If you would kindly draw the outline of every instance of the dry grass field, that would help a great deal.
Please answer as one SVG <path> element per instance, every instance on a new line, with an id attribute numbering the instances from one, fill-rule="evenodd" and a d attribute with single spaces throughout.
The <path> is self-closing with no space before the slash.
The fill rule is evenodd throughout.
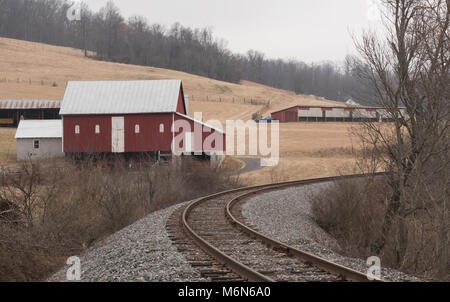
<path id="1" fill-rule="evenodd" d="M 67 81 L 80 80 L 141 80 L 164 79 L 182 79 L 185 91 L 194 102 L 209 99 L 217 100 L 221 99 L 232 103 L 233 99 L 243 101 L 256 100 L 265 101 L 270 100 L 271 106 L 265 112 L 273 111 L 297 104 L 343 104 L 338 102 L 317 100 L 313 97 L 298 95 L 292 92 L 277 89 L 249 82 L 244 82 L 240 85 L 218 81 L 182 72 L 164 69 L 98 61 L 84 57 L 82 51 L 65 47 L 51 46 L 43 44 L 10 39 L 0 38 L 0 99 L 17 98 L 62 99 Z M 262 106 L 243 106 L 241 111 L 251 114 L 262 108 Z M 54 82 L 57 87 L 52 87 Z"/>
<path id="2" fill-rule="evenodd" d="M 332 176 L 341 174 L 350 174 L 355 172 L 355 159 L 352 153 L 353 146 L 357 144 L 353 140 L 350 134 L 351 129 L 355 124 L 343 123 L 288 123 L 284 124 L 280 124 L 280 164 L 276 167 L 267 167 L 261 170 L 244 175 L 244 179 L 253 184 L 258 184 L 310 178 Z"/>
<path id="3" fill-rule="evenodd" d="M 11 128 L 0 128 L 0 165 L 14 165 L 16 161 L 16 143 L 14 137 L 15 133 L 15 129 Z"/>
<path id="4" fill-rule="evenodd" d="M 266 116 L 274 111 L 295 105 L 342 105 L 342 103 L 320 99 L 245 81 L 240 84 L 227 83 L 177 71 L 156 68 L 97 61 L 84 57 L 80 50 L 64 47 L 51 46 L 43 44 L 0 38 L 0 99 L 62 99 L 67 81 L 76 80 L 135 80 L 158 79 L 182 79 L 185 93 L 190 96 L 190 112 L 202 112 L 204 121 L 215 119 L 223 122 L 228 119 L 249 120 L 253 113 L 260 111 Z M 280 145 L 281 159 L 279 167 L 263 169 L 243 176 L 250 183 L 262 183 L 278 180 L 296 179 L 334 175 L 343 172 L 352 171 L 354 161 L 350 154 L 352 143 L 348 134 L 349 124 L 327 123 L 296 123 L 292 124 L 281 124 Z M 0 160 L 2 164 L 13 162 L 15 157 L 14 129 L 0 129 Z M 270 106 L 248 104 L 249 100 L 270 101 Z M 6 155 L 12 152 L 13 156 Z"/>

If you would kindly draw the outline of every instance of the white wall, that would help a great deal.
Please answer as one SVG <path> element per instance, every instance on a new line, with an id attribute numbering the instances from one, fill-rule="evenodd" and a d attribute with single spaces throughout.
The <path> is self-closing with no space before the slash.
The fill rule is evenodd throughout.
<path id="1" fill-rule="evenodd" d="M 350 118 L 350 111 L 345 111 L 345 109 L 343 108 L 333 108 L 333 110 L 331 111 L 326 111 L 326 117 L 329 118 Z"/>
<path id="2" fill-rule="evenodd" d="M 26 139 L 17 139 L 17 160 L 20 161 L 22 160 L 42 158 L 49 158 L 62 157 L 65 155 L 62 151 L 62 138 L 49 138 L 39 139 L 39 149 L 34 149 L 34 139 L 28 138 Z"/>
<path id="3" fill-rule="evenodd" d="M 321 118 L 323 115 L 322 109 L 320 108 L 310 108 L 310 110 L 299 110 L 299 117 L 317 117 Z"/>
<path id="4" fill-rule="evenodd" d="M 368 111 L 365 109 L 356 109 L 353 113 L 353 118 L 376 118 L 377 116 L 377 112 L 372 112 Z"/>

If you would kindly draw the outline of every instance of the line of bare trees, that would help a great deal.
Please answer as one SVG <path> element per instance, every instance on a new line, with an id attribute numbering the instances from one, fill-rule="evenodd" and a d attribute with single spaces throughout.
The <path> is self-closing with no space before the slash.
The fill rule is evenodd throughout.
<path id="1" fill-rule="evenodd" d="M 361 88 L 349 64 L 342 67 L 330 62 L 315 64 L 307 64 L 294 60 L 268 59 L 263 53 L 252 50 L 244 55 L 232 53 L 226 46 L 226 42 L 213 36 L 211 29 L 193 29 L 176 23 L 169 30 L 159 24 L 149 24 L 145 18 L 137 16 L 125 20 L 112 1 L 97 12 L 92 12 L 86 4 L 82 4 L 81 21 L 69 21 L 66 17 L 67 11 L 72 3 L 65 0 L 0 0 L 0 36 L 37 42 L 74 47 L 84 50 L 87 56 L 89 50 L 95 53 L 97 59 L 148 66 L 166 68 L 183 71 L 220 80 L 236 83 L 243 79 L 304 94 L 311 94 L 337 100 L 346 100 L 352 96 L 352 92 Z"/>

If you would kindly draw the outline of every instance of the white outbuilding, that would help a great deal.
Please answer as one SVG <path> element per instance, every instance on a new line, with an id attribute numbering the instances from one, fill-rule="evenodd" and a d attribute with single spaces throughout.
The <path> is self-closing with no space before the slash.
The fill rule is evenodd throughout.
<path id="1" fill-rule="evenodd" d="M 17 144 L 17 159 L 18 161 L 30 159 L 64 157 L 62 149 L 62 120 L 21 120 L 18 126 L 15 137 Z"/>

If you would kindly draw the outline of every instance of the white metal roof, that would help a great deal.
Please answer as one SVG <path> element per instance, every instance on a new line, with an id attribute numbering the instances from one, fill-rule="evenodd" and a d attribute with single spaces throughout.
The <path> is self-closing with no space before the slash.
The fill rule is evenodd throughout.
<path id="1" fill-rule="evenodd" d="M 188 116 L 189 113 L 189 97 L 188 95 L 184 95 L 185 101 L 185 111 Z"/>
<path id="2" fill-rule="evenodd" d="M 204 126 L 216 131 L 217 132 L 221 134 L 226 134 L 223 130 L 216 127 L 214 127 L 208 124 L 204 123 L 201 121 L 195 119 L 187 115 L 181 114 L 177 112 L 174 114 L 176 114 L 192 121 L 196 123 L 198 123 Z"/>
<path id="3" fill-rule="evenodd" d="M 146 80 L 142 81 L 105 81 L 83 82 L 69 82 L 67 86 L 63 102 L 60 111 L 60 115 L 109 114 L 159 113 L 176 112 L 178 100 L 181 84 L 181 80 Z"/>
<path id="4" fill-rule="evenodd" d="M 16 139 L 37 138 L 62 138 L 62 120 L 21 120 L 18 126 L 15 137 Z"/>
<path id="5" fill-rule="evenodd" d="M 0 109 L 50 109 L 54 108 L 58 109 L 61 105 L 61 101 L 59 100 L 0 100 Z"/>

